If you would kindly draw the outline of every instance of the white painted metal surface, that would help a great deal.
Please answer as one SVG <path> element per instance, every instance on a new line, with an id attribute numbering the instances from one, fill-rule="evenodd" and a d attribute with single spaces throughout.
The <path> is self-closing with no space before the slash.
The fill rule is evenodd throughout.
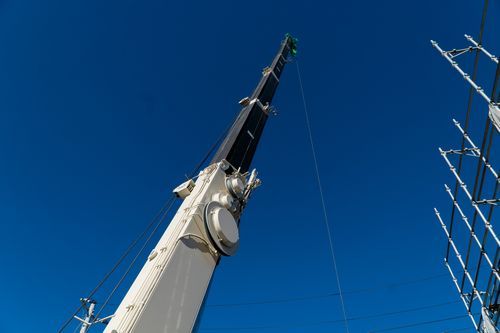
<path id="1" fill-rule="evenodd" d="M 500 132 L 500 109 L 498 105 L 494 104 L 490 104 L 489 107 L 489 115 L 490 119 L 494 125 L 497 131 Z"/>
<path id="2" fill-rule="evenodd" d="M 485 307 L 481 308 L 482 324 L 482 331 L 485 333 L 498 333 L 498 331 L 492 322 L 485 308 L 483 308 Z"/>
<path id="3" fill-rule="evenodd" d="M 224 171 L 226 164 L 222 162 L 210 166 L 201 172 L 192 191 L 185 199 L 120 305 L 114 317 L 105 329 L 104 333 L 184 333 L 191 332 L 195 323 L 213 272 L 221 254 L 210 237 L 204 221 L 208 202 L 219 208 L 215 213 L 218 227 L 221 238 L 216 240 L 229 248 L 237 245 L 239 237 L 235 219 L 227 208 L 232 199 L 228 199 L 229 192 L 226 186 L 227 175 Z M 230 181 L 238 187 L 246 185 L 236 181 Z M 222 201 L 217 204 L 213 202 L 214 198 Z M 255 186 L 248 186 L 249 190 Z"/>

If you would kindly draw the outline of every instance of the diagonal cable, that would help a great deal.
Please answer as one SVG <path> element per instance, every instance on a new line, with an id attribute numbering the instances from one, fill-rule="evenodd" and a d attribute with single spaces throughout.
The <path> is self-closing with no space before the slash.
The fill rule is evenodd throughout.
<path id="1" fill-rule="evenodd" d="M 172 195 L 170 200 L 168 201 L 168 205 L 161 216 L 153 229 L 138 252 L 132 260 L 128 267 L 107 297 L 100 309 L 95 316 L 94 323 L 98 320 L 100 315 L 109 303 L 109 302 L 118 289 L 130 272 L 134 266 L 137 260 L 143 252 L 146 247 L 158 229 L 162 224 L 170 210 L 174 204 L 176 200 L 175 195 Z"/>
<path id="2" fill-rule="evenodd" d="M 298 61 L 296 61 L 296 65 L 301 93 L 305 116 L 309 139 L 315 167 L 315 172 L 319 190 L 324 218 L 325 225 L 327 232 L 333 267 L 335 272 L 336 279 L 337 285 L 339 292 L 339 296 L 343 314 L 345 329 L 347 333 L 349 333 L 349 328 L 343 293 L 342 294 L 342 290 L 333 243 L 333 237 L 330 228 L 324 197 L 320 175 L 318 165 L 315 149 L 307 107 L 299 66 Z"/>
<path id="3" fill-rule="evenodd" d="M 99 282 L 94 288 L 87 296 L 86 299 L 91 299 L 94 295 L 110 277 L 118 268 L 128 256 L 141 239 L 144 238 L 150 229 L 154 226 L 156 222 L 167 208 L 169 206 L 172 199 L 169 199 L 163 204 L 161 208 L 157 213 L 151 220 L 144 230 L 142 231 L 140 235 L 132 241 L 124 252 L 114 265 Z M 73 320 L 75 315 L 77 315 L 82 309 L 85 303 L 81 303 L 81 304 L 74 312 L 61 326 L 58 331 L 58 333 L 62 333 Z"/>

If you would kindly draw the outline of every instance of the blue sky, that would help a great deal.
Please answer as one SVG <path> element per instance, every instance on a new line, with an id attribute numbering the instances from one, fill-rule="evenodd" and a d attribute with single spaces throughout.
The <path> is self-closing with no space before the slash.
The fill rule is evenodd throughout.
<path id="1" fill-rule="evenodd" d="M 463 33 L 478 34 L 482 4 L 476 1 L 312 1 L 194 2 L 89 0 L 65 1 L 0 0 L 0 254 L 2 295 L 0 333 L 54 332 L 100 279 L 198 161 L 239 109 L 236 101 L 250 94 L 260 77 L 260 70 L 270 63 L 286 31 L 298 37 L 300 65 L 343 289 L 348 292 L 345 296 L 347 315 L 351 318 L 457 301 L 458 297 L 442 263 L 445 239 L 433 216 L 433 207 L 450 208 L 442 183 L 452 181 L 436 147 L 457 147 L 459 138 L 450 119 L 464 119 L 467 86 L 429 44 L 431 37 L 448 49 L 466 45 Z M 268 123 L 253 164 L 259 170 L 263 185 L 254 194 L 241 222 L 241 249 L 235 257 L 222 259 L 214 280 L 201 325 L 201 331 L 239 332 L 252 327 L 269 327 L 252 331 L 315 332 L 343 332 L 342 323 L 322 323 L 342 319 L 338 297 L 256 305 L 220 306 L 212 305 L 296 298 L 337 292 L 304 118 L 295 64 L 286 68 L 274 102 L 280 113 Z M 350 321 L 351 333 L 357 333 L 465 314 L 461 304 L 455 303 L 431 309 Z M 498 42 L 500 2 L 493 0 L 490 5 L 485 41 L 493 53 L 500 53 Z M 471 326 L 466 318 L 402 330 L 406 332 L 438 332 Z M 108 284 L 96 298 L 101 302 L 113 284 Z M 395 286 L 390 285 L 422 279 L 426 281 Z M 485 109 L 477 108 L 477 117 L 484 117 Z M 486 73 L 481 77 L 487 84 L 492 77 Z M 112 303 L 119 303 L 123 288 Z"/>

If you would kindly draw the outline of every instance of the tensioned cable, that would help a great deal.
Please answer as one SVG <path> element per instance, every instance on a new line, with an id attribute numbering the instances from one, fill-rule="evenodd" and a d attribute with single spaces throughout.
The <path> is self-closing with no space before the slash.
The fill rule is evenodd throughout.
<path id="1" fill-rule="evenodd" d="M 136 238 L 131 242 L 122 255 L 117 261 L 108 273 L 103 277 L 92 291 L 87 295 L 86 299 L 91 299 L 94 295 L 102 286 L 116 270 L 130 253 L 137 244 L 147 233 L 153 226 L 157 220 L 162 214 L 163 212 L 169 205 L 172 198 L 171 198 L 165 202 L 160 209 L 151 220 L 150 222 L 137 238 Z M 62 333 L 66 327 L 70 324 L 76 315 L 81 311 L 84 306 L 83 301 L 81 304 L 67 320 L 63 324 L 59 329 L 57 333 Z"/>
<path id="2" fill-rule="evenodd" d="M 464 128 L 464 134 L 466 134 L 468 130 L 471 111 L 472 110 L 473 98 L 475 93 L 475 89 L 471 86 L 469 90 L 466 115 L 465 119 Z M 478 44 L 481 45 L 482 44 L 484 29 L 485 24 L 487 15 L 489 0 L 485 0 L 483 8 L 482 15 L 479 32 L 478 40 Z M 479 59 L 481 52 L 478 48 L 475 55 L 472 76 L 472 80 L 475 81 L 477 76 L 478 69 Z M 453 229 L 454 220 L 456 209 L 455 205 L 452 205 L 452 209 L 450 221 L 450 237 L 451 237 Z M 463 154 L 459 154 L 459 160 L 457 170 L 458 175 L 460 175 L 462 169 L 463 159 Z M 459 183 L 457 179 L 455 183 L 454 194 L 455 199 L 458 195 Z M 462 143 L 461 148 L 462 152 L 465 148 L 466 140 L 465 135 L 462 138 Z M 450 251 L 450 241 L 447 245 L 446 255 L 446 259 L 448 260 Z"/>
<path id="3" fill-rule="evenodd" d="M 315 171 L 320 195 L 325 224 L 327 232 L 329 243 L 333 266 L 335 273 L 337 285 L 339 291 L 339 295 L 344 319 L 345 328 L 347 333 L 349 333 L 349 328 L 345 306 L 337 264 L 333 243 L 333 238 L 330 229 L 327 211 L 323 193 L 321 180 L 318 165 L 312 133 L 309 117 L 300 71 L 298 60 L 296 60 L 296 65 L 301 93 L 309 139 L 315 167 Z"/>
<path id="4" fill-rule="evenodd" d="M 323 325 L 327 325 L 339 323 L 343 323 L 345 319 L 340 319 L 322 321 L 305 323 L 298 323 L 286 325 L 267 325 L 257 326 L 235 327 L 216 327 L 202 328 L 201 331 L 213 331 L 236 330 L 247 330 L 282 329 L 286 329 L 302 327 Z M 354 321 L 371 319 L 384 317 L 396 315 L 406 313 L 416 312 L 445 306 L 461 302 L 461 300 L 456 300 L 442 303 L 434 304 L 423 306 L 400 310 L 387 312 L 383 313 L 360 316 L 348 318 L 349 321 Z"/>
<path id="5" fill-rule="evenodd" d="M 165 210 L 163 214 L 160 218 L 158 222 L 155 226 L 139 251 L 133 259 L 122 276 L 108 296 L 103 304 L 100 309 L 95 316 L 94 322 L 98 319 L 100 315 L 108 304 L 114 294 L 122 283 L 133 267 L 135 263 L 146 247 L 149 243 L 153 236 L 161 225 L 162 224 L 174 203 L 176 198 L 175 195 L 172 195 L 170 202 L 168 206 Z"/>
<path id="6" fill-rule="evenodd" d="M 476 332 L 476 330 L 472 328 L 468 327 L 466 328 L 460 328 L 448 330 L 441 332 L 442 333 L 447 333 L 458 332 L 469 331 L 473 332 L 472 331 Z"/>
<path id="7" fill-rule="evenodd" d="M 173 203 L 174 195 L 170 199 L 165 202 L 147 226 L 139 236 L 131 242 L 125 251 L 112 268 L 88 295 L 86 298 L 92 298 L 92 297 L 116 270 L 130 253 L 131 251 L 153 226 L 157 220 L 169 206 L 168 210 Z M 196 166 L 189 178 L 193 178 L 202 166 L 212 154 L 217 146 L 223 139 L 232 126 L 234 121 L 232 121 L 221 134 L 202 159 Z M 62 333 L 67 326 L 71 323 L 74 318 L 83 307 L 83 302 L 66 321 L 62 325 L 58 331 L 58 333 Z M 237 113 L 234 119 L 240 114 Z"/>
<path id="8" fill-rule="evenodd" d="M 472 200 L 480 200 L 482 193 L 487 170 L 487 166 L 489 162 L 490 154 L 493 142 L 493 138 L 496 134 L 494 126 L 491 121 L 489 116 L 487 116 L 486 124 L 483 141 L 480 152 L 477 168 L 477 172 L 472 196 Z M 472 286 L 475 290 L 479 277 L 480 269 L 485 253 L 482 248 L 478 261 Z M 500 79 L 500 64 L 498 64 L 495 75 L 491 96 L 491 101 L 495 101 L 496 90 Z M 468 250 L 466 258 L 466 269 L 468 266 L 472 241 L 472 234 L 469 238 Z M 487 237 L 490 229 L 486 228 L 483 233 L 482 242 L 482 247 L 486 246 Z M 490 222 L 493 214 L 494 206 L 496 205 L 490 205 L 487 221 Z M 498 190 L 498 179 L 496 179 L 494 191 L 492 197 L 495 198 Z M 474 212 L 472 227 L 474 228 L 477 218 L 478 213 L 476 209 Z M 488 133 L 489 131 L 489 137 L 486 150 L 486 155 L 484 155 L 485 160 L 483 163 L 483 156 Z M 488 288 L 490 287 L 493 275 L 493 271 L 492 270 L 488 284 Z M 469 302 L 469 310 L 472 306 L 473 298 Z M 465 272 L 462 282 L 462 289 L 465 282 Z M 478 186 L 478 177 L 481 172 L 481 178 Z M 485 301 L 490 297 L 490 295 L 487 295 Z M 483 165 L 481 170 L 481 165 Z"/>
<path id="9" fill-rule="evenodd" d="M 234 303 L 207 304 L 207 307 L 217 308 L 220 307 L 234 307 L 252 305 L 257 305 L 274 304 L 296 302 L 317 299 L 327 298 L 335 296 L 339 296 L 339 292 L 331 292 L 329 293 L 320 294 L 314 295 L 308 295 L 300 296 L 278 299 L 270 299 L 250 301 Z M 417 283 L 426 282 L 430 280 L 449 276 L 448 272 L 442 274 L 434 275 L 418 279 L 388 284 L 371 288 L 358 289 L 343 292 L 344 295 L 349 294 L 355 294 L 366 293 L 387 289 L 416 284 Z"/>
<path id="10" fill-rule="evenodd" d="M 487 164 L 489 163 L 490 153 L 495 132 L 494 127 L 489 117 L 487 115 L 483 138 L 480 150 L 472 194 L 472 200 L 475 201 L 480 199 L 482 194 L 485 178 L 487 171 Z M 494 101 L 500 73 L 500 65 L 499 63 L 495 74 L 491 96 L 491 101 Z M 472 285 L 475 289 L 479 277 L 479 273 L 484 253 L 484 251 L 481 251 Z M 480 44 L 482 38 L 488 5 L 488 0 L 485 0 L 485 4 L 483 10 L 483 16 L 480 31 Z M 472 242 L 472 234 L 469 238 L 466 258 L 465 263 L 465 268 L 468 269 Z M 475 231 L 475 227 L 477 219 L 478 211 L 475 209 L 472 222 L 472 231 Z M 489 229 L 486 228 L 483 235 L 482 242 L 482 248 L 486 242 Z M 466 278 L 465 272 L 463 273 L 461 283 L 461 291 L 463 291 Z M 494 205 L 491 205 L 487 221 L 490 221 L 493 213 Z M 498 187 L 498 181 L 496 181 L 493 197 L 495 197 Z M 473 298 L 469 302 L 469 310 L 472 306 Z M 491 278 L 488 284 L 490 284 Z"/>
<path id="11" fill-rule="evenodd" d="M 73 333 L 75 333 L 81 328 L 77 325 L 76 325 L 73 331 Z"/>
<path id="12" fill-rule="evenodd" d="M 375 333 L 384 332 L 403 329 L 409 328 L 426 325 L 442 322 L 447 321 L 454 320 L 470 316 L 468 314 L 466 315 L 461 315 L 457 316 L 449 317 L 433 320 L 418 322 L 397 326 L 382 329 L 370 331 L 367 333 Z"/>
<path id="13" fill-rule="evenodd" d="M 75 327 L 72 333 L 75 333 L 82 328 L 81 327 L 80 325 L 75 325 Z"/>
<path id="14" fill-rule="evenodd" d="M 192 172 L 189 178 L 193 178 L 203 165 L 213 153 L 215 150 L 223 140 L 234 124 L 235 120 L 239 117 L 240 113 L 239 111 L 233 118 L 232 120 L 209 149 L 208 151 L 202 159 L 196 166 Z"/>

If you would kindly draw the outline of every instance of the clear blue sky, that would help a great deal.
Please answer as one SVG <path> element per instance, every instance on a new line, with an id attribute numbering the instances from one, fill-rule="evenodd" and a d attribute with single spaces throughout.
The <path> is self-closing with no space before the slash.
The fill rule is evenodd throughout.
<path id="1" fill-rule="evenodd" d="M 463 119 L 467 92 L 465 84 L 428 43 L 432 37 L 448 48 L 464 46 L 463 33 L 478 34 L 482 1 L 251 1 L 183 1 L 50 0 L 44 1 L 0 0 L 0 254 L 2 295 L 0 333 L 54 332 L 88 293 L 169 196 L 170 191 L 188 174 L 238 110 L 237 100 L 251 93 L 263 67 L 268 65 L 286 31 L 300 38 L 299 57 L 330 221 L 334 236 L 340 276 L 344 291 L 372 290 L 344 295 L 348 317 L 366 316 L 459 300 L 442 263 L 445 239 L 433 216 L 433 207 L 450 208 L 441 184 L 452 181 L 436 149 L 459 143 L 451 118 Z M 275 101 L 280 114 L 269 121 L 253 165 L 259 169 L 263 184 L 254 194 L 241 223 L 242 248 L 235 257 L 222 259 L 207 301 L 208 305 L 270 300 L 336 293 L 336 289 L 294 64 L 286 68 Z M 285 326 L 256 332 L 343 332 L 342 323 L 308 325 L 342 318 L 338 296 L 303 301 L 257 305 L 207 307 L 201 325 L 202 331 L 217 327 L 219 332 L 240 332 L 237 328 Z M 465 314 L 461 304 L 456 304 L 390 316 L 350 321 L 351 333 L 355 333 Z M 500 53 L 498 41 L 500 1 L 492 0 L 485 38 L 493 52 Z M 467 318 L 403 330 L 407 332 L 437 332 L 471 326 Z M 424 282 L 396 287 L 386 285 L 434 277 Z M 112 284 L 107 284 L 96 300 L 102 301 Z M 123 289 L 113 301 L 116 307 Z"/>

